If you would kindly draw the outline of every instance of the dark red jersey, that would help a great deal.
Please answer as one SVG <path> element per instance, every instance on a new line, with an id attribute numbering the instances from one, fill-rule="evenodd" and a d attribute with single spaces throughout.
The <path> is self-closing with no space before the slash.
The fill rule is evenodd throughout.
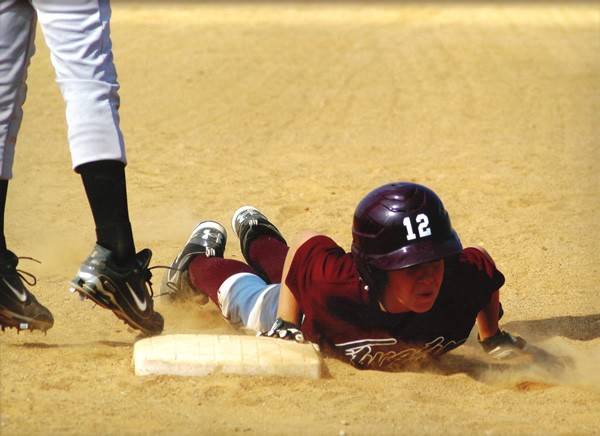
<path id="1" fill-rule="evenodd" d="M 298 249 L 293 260 L 286 282 L 300 305 L 304 316 L 302 327 L 303 334 L 309 340 L 320 345 L 322 349 L 340 356 L 360 368 L 389 369 L 402 366 L 409 361 L 443 353 L 457 347 L 466 341 L 474 325 L 478 312 L 489 303 L 491 295 L 504 284 L 504 277 L 479 249 L 466 247 L 458 256 L 445 259 L 445 272 L 439 295 L 432 308 L 427 313 L 416 313 L 412 312 L 395 314 L 385 312 L 360 279 L 352 256 L 327 236 L 317 236 L 310 239 Z"/>

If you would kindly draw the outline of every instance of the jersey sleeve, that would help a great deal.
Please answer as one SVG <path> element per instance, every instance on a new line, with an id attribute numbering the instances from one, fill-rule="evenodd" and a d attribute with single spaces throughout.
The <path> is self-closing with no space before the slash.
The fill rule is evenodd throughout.
<path id="1" fill-rule="evenodd" d="M 491 256 L 485 252 L 475 247 L 467 247 L 461 252 L 460 260 L 464 265 L 468 265 L 485 279 L 486 284 L 486 288 L 493 292 L 501 288 L 505 282 L 505 277 L 497 268 Z"/>
<path id="2" fill-rule="evenodd" d="M 358 274 L 351 255 L 347 253 L 329 237 L 323 235 L 319 235 L 311 238 L 302 245 L 296 252 L 286 279 L 286 283 L 298 300 L 307 297 L 315 298 L 316 291 L 326 286 L 328 296 L 333 297 L 337 295 L 352 299 L 359 297 L 358 292 L 353 295 L 348 294 L 349 289 L 358 289 L 357 285 L 347 286 L 358 282 Z"/>

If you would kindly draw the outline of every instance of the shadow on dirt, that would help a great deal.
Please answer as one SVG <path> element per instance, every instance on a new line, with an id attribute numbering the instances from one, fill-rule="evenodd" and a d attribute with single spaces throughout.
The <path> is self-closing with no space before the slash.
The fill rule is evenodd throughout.
<path id="1" fill-rule="evenodd" d="M 525 321 L 512 321 L 505 324 L 501 327 L 507 331 L 517 333 L 527 337 L 528 340 L 538 341 L 544 339 L 557 336 L 563 337 L 574 340 L 587 341 L 595 339 L 600 337 L 600 313 L 595 315 L 579 316 L 564 316 L 545 319 Z"/>

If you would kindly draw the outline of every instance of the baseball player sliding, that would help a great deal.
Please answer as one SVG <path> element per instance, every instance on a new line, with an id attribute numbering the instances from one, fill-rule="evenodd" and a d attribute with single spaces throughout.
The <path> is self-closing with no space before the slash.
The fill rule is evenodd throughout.
<path id="1" fill-rule="evenodd" d="M 97 242 L 90 255 L 82 264 L 71 284 L 71 289 L 114 312 L 116 316 L 146 335 L 161 334 L 164 322 L 162 316 L 153 310 L 153 302 L 148 283 L 151 250 L 145 249 L 136 254 L 128 210 L 125 170 L 126 158 L 123 138 L 119 123 L 119 87 L 113 58 L 109 24 L 111 13 L 109 0 L 0 0 L 0 219 L 0 326 L 45 331 L 53 326 L 53 316 L 25 286 L 24 280 L 33 285 L 32 276 L 17 269 L 19 258 L 8 249 L 4 233 L 5 206 L 9 181 L 12 177 L 16 140 L 23 115 L 22 107 L 26 97 L 27 70 L 35 50 L 34 39 L 38 20 L 51 54 L 51 58 L 65 103 L 69 145 L 74 169 L 81 176 L 95 224 Z M 72 205 L 77 211 L 81 206 Z"/>
<path id="2" fill-rule="evenodd" d="M 508 358 L 521 354 L 526 346 L 525 341 L 500 329 L 498 324 L 502 311 L 499 300 L 499 290 L 506 280 L 487 252 L 477 247 L 464 248 L 439 197 L 430 189 L 419 184 L 398 182 L 387 184 L 372 191 L 358 203 L 353 219 L 351 252 L 347 252 L 329 237 L 310 231 L 301 233 L 289 246 L 277 228 L 257 209 L 247 206 L 235 211 L 231 225 L 239 238 L 245 262 L 224 258 L 227 235 L 222 225 L 209 221 L 199 223 L 164 277 L 162 287 L 176 299 L 193 298 L 200 301 L 205 294 L 218 306 L 228 321 L 257 331 L 259 335 L 317 343 L 321 350 L 342 358 L 360 368 L 395 369 L 409 362 L 448 352 L 464 343 L 477 322 L 482 348 L 495 358 Z"/>

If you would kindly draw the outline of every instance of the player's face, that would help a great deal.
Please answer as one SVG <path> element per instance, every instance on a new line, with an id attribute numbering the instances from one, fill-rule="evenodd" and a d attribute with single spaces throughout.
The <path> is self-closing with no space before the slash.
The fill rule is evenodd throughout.
<path id="1" fill-rule="evenodd" d="M 385 289 L 383 305 L 388 312 L 392 313 L 411 312 L 422 313 L 430 310 L 438 296 L 442 281 L 444 272 L 444 260 L 440 260 L 388 272 L 388 283 Z"/>

